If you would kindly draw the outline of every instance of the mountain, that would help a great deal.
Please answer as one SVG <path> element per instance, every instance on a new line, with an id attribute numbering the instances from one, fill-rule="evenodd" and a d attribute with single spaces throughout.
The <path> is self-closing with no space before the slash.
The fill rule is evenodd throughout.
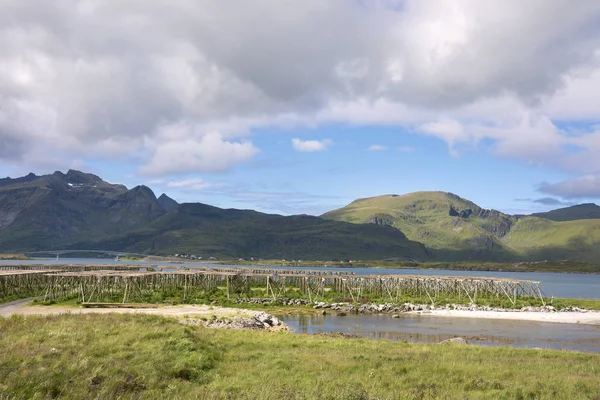
<path id="1" fill-rule="evenodd" d="M 165 212 L 169 212 L 175 209 L 180 204 L 165 194 L 164 193 L 160 196 L 159 196 L 157 200 L 161 207 Z"/>
<path id="2" fill-rule="evenodd" d="M 356 200 L 345 207 L 324 214 L 321 218 L 354 223 L 368 223 L 394 226 L 404 233 L 408 239 L 422 243 L 426 246 L 432 258 L 440 260 L 487 260 L 491 261 L 552 260 L 560 260 L 567 259 L 594 262 L 600 261 L 600 220 L 583 220 L 559 222 L 533 216 L 520 217 L 508 215 L 495 210 L 486 210 L 469 201 L 451 193 L 441 192 L 417 192 L 404 195 L 388 195 Z"/>
<path id="3" fill-rule="evenodd" d="M 178 203 L 163 193 L 157 200 L 152 190 L 144 185 L 129 189 L 123 185 L 108 183 L 96 175 L 70 170 L 65 174 L 59 171 L 48 175 L 29 174 L 23 177 L 0 179 L 0 251 L 16 252 L 59 249 L 99 249 L 163 255 L 177 253 L 185 253 L 205 257 L 235 258 L 239 257 L 337 260 L 356 259 L 366 260 L 391 258 L 412 260 L 465 261 L 471 260 L 508 261 L 572 260 L 598 263 L 600 259 L 600 220 L 597 205 L 585 204 L 530 216 L 511 216 L 495 210 L 488 210 L 454 194 L 443 192 L 419 192 L 402 195 L 388 195 L 356 200 L 345 207 L 326 213 L 322 217 L 273 215 L 249 210 L 223 209 L 200 203 Z"/>
<path id="4" fill-rule="evenodd" d="M 151 190 L 143 185 L 129 190 L 124 186 L 107 183 L 95 175 L 70 170 L 65 174 L 58 171 L 52 174 L 39 176 L 31 174 L 25 177 L 16 179 L 4 178 L 0 184 L 0 250 L 35 250 L 61 247 L 86 238 L 95 239 L 106 237 L 125 231 L 143 227 L 165 213 Z"/>
<path id="5" fill-rule="evenodd" d="M 286 216 L 267 214 L 249 210 L 223 209 L 199 203 L 184 203 L 153 222 L 145 228 L 105 240 L 93 242 L 78 243 L 73 247 L 80 248 L 109 249 L 122 249 L 134 252 L 161 254 L 183 253 L 207 256 L 226 257 L 254 257 L 276 259 L 336 259 L 340 260 L 355 259 L 378 259 L 394 257 L 423 260 L 427 258 L 427 253 L 423 245 L 409 240 L 398 229 L 367 224 L 358 225 L 326 220 L 310 216 Z"/>
<path id="6" fill-rule="evenodd" d="M 59 249 L 102 249 L 157 254 L 189 253 L 201 256 L 282 258 L 295 259 L 374 259 L 395 257 L 421 260 L 427 258 L 427 252 L 422 244 L 408 240 L 403 233 L 394 228 L 369 224 L 357 225 L 306 216 L 285 216 L 266 214 L 248 210 L 222 209 L 199 203 L 180 205 L 164 194 L 158 200 L 149 188 L 141 185 L 129 190 L 124 186 L 107 183 L 97 176 L 72 170 L 64 174 L 60 172 L 41 176 L 30 175 L 15 179 L 5 178 L 0 181 L 0 251 L 25 251 Z"/>
<path id="7" fill-rule="evenodd" d="M 403 195 L 387 195 L 357 200 L 343 208 L 326 213 L 321 218 L 356 223 L 371 223 L 396 227 L 410 239 L 421 242 L 440 259 L 458 259 L 463 260 L 476 259 L 496 260 L 510 258 L 511 252 L 503 243 L 501 239 L 516 221 L 516 218 L 494 210 L 486 210 L 469 201 L 451 193 L 439 192 L 416 192 Z"/>
<path id="8" fill-rule="evenodd" d="M 537 213 L 531 214 L 534 216 L 555 221 L 570 221 L 586 219 L 600 219 L 600 206 L 592 203 L 585 203 L 587 204 L 582 204 L 554 210 L 547 212 Z"/>

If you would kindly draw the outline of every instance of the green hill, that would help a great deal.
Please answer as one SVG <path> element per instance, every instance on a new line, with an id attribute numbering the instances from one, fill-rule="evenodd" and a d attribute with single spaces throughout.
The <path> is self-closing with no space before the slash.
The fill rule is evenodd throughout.
<path id="1" fill-rule="evenodd" d="M 600 219 L 558 222 L 536 217 L 522 217 L 512 216 L 493 210 L 486 210 L 467 200 L 453 194 L 444 192 L 417 192 L 404 195 L 388 195 L 356 200 L 346 207 L 326 213 L 322 218 L 355 223 L 368 223 L 390 225 L 399 229 L 411 240 L 423 243 L 429 251 L 432 258 L 440 260 L 487 260 L 491 261 L 544 260 L 562 260 L 567 259 L 594 262 L 600 262 Z"/>
<path id="2" fill-rule="evenodd" d="M 522 259 L 537 260 L 575 260 L 596 263 L 600 263 L 600 219 L 593 219 L 557 222 L 537 217 L 525 217 L 518 220 L 509 233 L 503 238 L 503 242 L 517 253 Z"/>
<path id="3" fill-rule="evenodd" d="M 472 202 L 450 193 L 440 192 L 416 192 L 404 195 L 387 195 L 357 200 L 343 208 L 326 213 L 321 218 L 356 223 L 370 223 L 394 226 L 404 233 L 409 239 L 423 243 L 437 259 L 464 260 L 477 259 L 498 260 L 510 258 L 512 254 L 511 250 L 505 246 L 501 239 L 510 229 L 517 219 L 494 210 L 484 210 Z"/>
<path id="4" fill-rule="evenodd" d="M 554 210 L 548 212 L 536 213 L 530 215 L 555 221 L 569 221 L 587 219 L 600 219 L 600 206 L 592 203 L 585 203 L 587 204 L 582 204 Z"/>

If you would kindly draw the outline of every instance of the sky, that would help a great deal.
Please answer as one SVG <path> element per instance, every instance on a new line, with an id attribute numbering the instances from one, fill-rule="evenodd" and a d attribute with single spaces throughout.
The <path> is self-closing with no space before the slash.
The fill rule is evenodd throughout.
<path id="1" fill-rule="evenodd" d="M 239 0 L 64 0 L 60 1 L 0 0 L 0 177 L 79 169 L 131 187 L 142 183 L 181 202 L 201 202 L 228 208 L 254 209 L 269 213 L 317 215 L 364 197 L 427 190 L 449 191 L 480 205 L 510 213 L 529 213 L 600 200 L 600 2 L 593 0 L 500 0 L 302 0 Z"/>

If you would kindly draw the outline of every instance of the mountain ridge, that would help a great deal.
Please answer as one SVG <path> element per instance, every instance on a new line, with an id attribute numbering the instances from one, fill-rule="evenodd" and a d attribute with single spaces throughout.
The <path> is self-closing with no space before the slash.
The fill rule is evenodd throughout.
<path id="1" fill-rule="evenodd" d="M 98 249 L 167 254 L 182 252 L 223 257 L 268 257 L 313 259 L 336 258 L 340 259 L 400 257 L 410 259 L 422 259 L 428 256 L 423 245 L 409 240 L 395 228 L 370 225 L 360 226 L 306 216 L 284 216 L 260 213 L 250 210 L 222 209 L 200 203 L 179 204 L 164 194 L 158 200 L 150 188 L 141 185 L 128 189 L 122 185 L 111 184 L 92 174 L 71 170 L 64 174 L 60 171 L 42 176 L 28 175 L 26 179 L 5 179 L 0 189 L 0 250 L 10 251 L 45 250 L 60 248 L 77 249 Z"/>
<path id="2" fill-rule="evenodd" d="M 300 215 L 285 216 L 261 213 L 253 210 L 224 209 L 200 203 L 178 203 L 164 193 L 157 198 L 150 187 L 139 185 L 129 189 L 124 185 L 108 183 L 96 175 L 74 170 L 39 176 L 31 173 L 23 177 L 0 179 L 0 250 L 9 251 L 46 250 L 59 247 L 79 249 L 99 249 L 161 254 L 181 252 L 208 254 L 223 257 L 245 257 L 319 259 L 372 259 L 391 258 L 444 261 L 531 261 L 547 259 L 568 259 L 597 262 L 600 257 L 600 219 L 580 219 L 593 214 L 599 206 L 588 204 L 550 211 L 550 217 L 573 220 L 554 220 L 535 215 L 525 216 L 508 215 L 497 210 L 483 208 L 471 201 L 452 193 L 437 191 L 417 192 L 400 195 L 393 194 L 357 199 L 346 206 L 326 213 L 319 217 Z"/>
<path id="3" fill-rule="evenodd" d="M 499 211 L 483 209 L 472 202 L 452 193 L 433 192 L 416 192 L 403 195 L 386 195 L 360 199 L 352 202 L 346 206 L 323 214 L 322 218 L 355 223 L 382 223 L 393 226 L 404 232 L 409 239 L 423 243 L 435 258 L 442 260 L 450 258 L 457 260 L 471 259 L 502 260 L 543 260 L 550 255 L 554 259 L 567 258 L 577 260 L 598 262 L 600 251 L 595 249 L 600 243 L 600 220 L 584 220 L 554 221 L 534 216 L 517 216 L 505 214 Z"/>

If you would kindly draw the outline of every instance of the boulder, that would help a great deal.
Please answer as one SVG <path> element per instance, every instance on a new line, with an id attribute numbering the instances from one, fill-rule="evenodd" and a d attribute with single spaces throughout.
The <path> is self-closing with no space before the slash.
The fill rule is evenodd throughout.
<path id="1" fill-rule="evenodd" d="M 469 343 L 463 338 L 459 337 L 458 337 L 454 337 L 456 338 L 451 338 L 443 341 L 438 344 L 450 344 L 465 345 Z"/>

